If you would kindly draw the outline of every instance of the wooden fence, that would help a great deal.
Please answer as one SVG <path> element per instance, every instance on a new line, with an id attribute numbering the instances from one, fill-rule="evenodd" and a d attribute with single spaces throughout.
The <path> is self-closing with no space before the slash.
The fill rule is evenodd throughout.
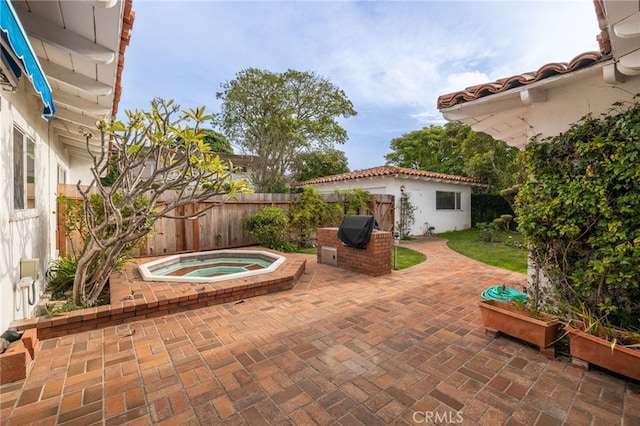
<path id="1" fill-rule="evenodd" d="M 146 237 L 140 249 L 134 256 L 140 257 L 249 246 L 257 244 L 245 233 L 244 218 L 255 213 L 268 206 L 275 206 L 287 211 L 301 201 L 301 194 L 238 194 L 235 199 L 231 199 L 206 211 L 202 216 L 192 219 L 183 219 L 161 218 L 156 222 L 152 232 Z M 361 211 L 360 214 L 374 214 L 381 230 L 393 231 L 395 221 L 394 214 L 394 195 L 372 194 L 367 211 Z M 72 247 L 77 247 L 65 235 L 64 220 L 64 204 L 58 203 L 57 230 L 57 248 L 61 257 L 72 252 Z M 176 209 L 175 215 L 182 215 L 202 210 L 210 203 L 219 204 L 225 197 L 218 196 L 197 205 L 187 205 Z M 76 187 L 72 185 L 58 185 L 58 193 L 73 199 L 81 199 Z M 323 196 L 325 202 L 334 203 L 341 201 L 339 194 L 328 194 Z"/>

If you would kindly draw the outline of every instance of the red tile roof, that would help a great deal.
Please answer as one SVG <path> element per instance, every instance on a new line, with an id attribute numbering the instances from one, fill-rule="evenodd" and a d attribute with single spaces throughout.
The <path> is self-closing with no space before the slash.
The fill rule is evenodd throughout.
<path id="1" fill-rule="evenodd" d="M 125 51 L 130 42 L 131 32 L 135 18 L 135 13 L 132 9 L 133 0 L 125 0 L 124 4 L 123 25 L 121 33 L 121 37 L 119 47 L 119 57 L 112 108 L 112 119 L 115 119 L 117 114 L 122 92 L 122 75 L 125 59 Z"/>
<path id="2" fill-rule="evenodd" d="M 365 178 L 390 176 L 426 178 L 428 180 L 440 180 L 465 183 L 477 186 L 485 185 L 480 181 L 473 178 L 466 177 L 413 169 L 387 165 L 372 168 L 357 170 L 352 172 L 328 176 L 309 180 L 295 184 L 301 186 L 325 183 L 337 182 Z"/>
<path id="3" fill-rule="evenodd" d="M 554 76 L 569 73 L 592 65 L 603 59 L 608 59 L 611 52 L 611 45 L 606 20 L 604 5 L 602 0 L 593 0 L 599 25 L 601 31 L 597 38 L 600 48 L 600 52 L 585 52 L 577 56 L 568 63 L 564 62 L 549 63 L 541 67 L 536 71 L 521 74 L 469 87 L 464 90 L 439 96 L 437 102 L 437 109 L 443 109 L 491 95 L 532 83 Z"/>
<path id="4" fill-rule="evenodd" d="M 576 57 L 568 63 L 550 63 L 543 66 L 536 71 L 525 73 L 502 79 L 469 87 L 464 90 L 439 96 L 437 103 L 437 109 L 443 109 L 467 102 L 515 88 L 537 82 L 544 79 L 554 76 L 569 73 L 592 65 L 601 60 L 605 56 L 600 52 L 585 52 Z"/>

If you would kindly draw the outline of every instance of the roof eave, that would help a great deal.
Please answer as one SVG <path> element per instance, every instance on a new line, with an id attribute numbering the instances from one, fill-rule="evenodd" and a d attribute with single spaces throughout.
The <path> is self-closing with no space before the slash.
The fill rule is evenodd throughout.
<path id="1" fill-rule="evenodd" d="M 548 94 L 550 90 L 589 78 L 598 78 L 599 74 L 605 83 L 615 84 L 615 79 L 620 78 L 616 70 L 616 62 L 611 58 L 584 68 L 568 73 L 545 78 L 529 85 L 517 87 L 494 94 L 451 106 L 451 107 L 439 109 L 444 118 L 450 121 L 459 121 L 471 127 L 474 131 L 486 133 L 497 139 L 505 141 L 509 145 L 520 148 L 524 147 L 530 138 L 530 129 L 526 119 L 527 110 L 531 105 L 548 101 Z"/>
<path id="2" fill-rule="evenodd" d="M 609 64 L 614 64 L 616 63 L 612 58 L 595 63 L 588 67 L 582 68 L 574 71 L 545 78 L 527 85 L 517 87 L 505 90 L 501 92 L 481 97 L 480 98 L 459 103 L 449 107 L 440 108 L 441 113 L 449 120 L 457 120 L 460 118 L 449 118 L 457 115 L 466 117 L 480 114 L 507 110 L 523 106 L 527 106 L 539 100 L 541 96 L 540 92 L 547 89 L 561 86 L 570 82 L 601 73 L 605 76 L 603 69 Z"/>

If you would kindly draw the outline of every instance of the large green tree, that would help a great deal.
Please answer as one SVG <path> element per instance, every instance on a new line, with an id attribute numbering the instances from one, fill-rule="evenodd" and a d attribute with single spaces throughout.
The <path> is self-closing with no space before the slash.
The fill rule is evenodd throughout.
<path id="1" fill-rule="evenodd" d="M 205 129 L 203 141 L 210 146 L 211 151 L 216 153 L 233 154 L 233 149 L 230 143 L 226 137 L 222 134 L 213 130 L 209 129 Z"/>
<path id="2" fill-rule="evenodd" d="M 388 163 L 403 167 L 442 173 L 461 174 L 464 168 L 464 161 L 460 148 L 460 142 L 447 136 L 444 127 L 431 125 L 420 130 L 412 131 L 392 140 L 391 145 L 392 151 L 384 156 Z"/>
<path id="3" fill-rule="evenodd" d="M 344 152 L 336 149 L 331 148 L 329 149 L 320 151 L 320 150 L 302 153 L 294 159 L 291 169 L 291 176 L 294 181 L 301 182 L 312 179 L 337 174 L 346 173 L 350 171 L 348 165 L 348 160 Z"/>
<path id="4" fill-rule="evenodd" d="M 459 141 L 464 161 L 463 174 L 484 181 L 489 185 L 486 191 L 497 194 L 503 189 L 513 187 L 522 171 L 521 154 L 519 149 L 509 146 L 503 141 L 499 141 L 484 133 L 473 131 L 470 127 L 459 122 L 450 122 L 445 125 L 445 131 L 449 139 Z"/>
<path id="5" fill-rule="evenodd" d="M 456 175 L 462 175 L 480 179 L 488 183 L 487 192 L 498 193 L 501 189 L 513 186 L 519 167 L 519 151 L 503 142 L 498 141 L 483 133 L 474 132 L 470 127 L 458 122 L 450 122 L 442 126 L 430 126 L 419 130 L 413 131 L 391 141 L 391 152 L 385 155 L 387 163 L 404 167 Z"/>
<path id="6" fill-rule="evenodd" d="M 215 95 L 222 101 L 221 111 L 215 122 L 231 141 L 246 154 L 255 156 L 252 166 L 252 181 L 258 193 L 280 191 L 284 187 L 285 175 L 298 155 L 304 152 L 333 147 L 334 143 L 343 143 L 348 139 L 346 130 L 339 125 L 336 118 L 353 116 L 357 114 L 344 92 L 325 78 L 314 73 L 291 70 L 280 73 L 250 68 L 239 72 L 234 80 L 221 84 L 222 90 Z"/>

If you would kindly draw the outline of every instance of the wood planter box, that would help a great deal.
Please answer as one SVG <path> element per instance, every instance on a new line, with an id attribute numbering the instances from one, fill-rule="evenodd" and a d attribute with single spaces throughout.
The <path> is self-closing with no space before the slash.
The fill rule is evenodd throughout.
<path id="1" fill-rule="evenodd" d="M 478 303 L 480 308 L 483 322 L 487 332 L 487 334 L 494 335 L 494 330 L 522 340 L 535 345 L 542 349 L 549 348 L 557 340 L 560 326 L 560 320 L 554 316 L 543 314 L 544 319 L 537 319 L 532 317 L 525 311 L 516 308 L 511 304 L 495 300 L 483 300 Z"/>
<path id="2" fill-rule="evenodd" d="M 575 327 L 570 324 L 565 325 L 565 331 L 568 333 L 570 341 L 570 354 L 573 360 L 577 359 L 595 365 L 636 380 L 640 380 L 640 350 L 637 350 L 624 347 L 617 343 L 612 350 L 610 341 L 583 331 L 580 328 L 580 323 L 574 323 Z M 620 330 L 619 335 L 626 334 Z"/>

